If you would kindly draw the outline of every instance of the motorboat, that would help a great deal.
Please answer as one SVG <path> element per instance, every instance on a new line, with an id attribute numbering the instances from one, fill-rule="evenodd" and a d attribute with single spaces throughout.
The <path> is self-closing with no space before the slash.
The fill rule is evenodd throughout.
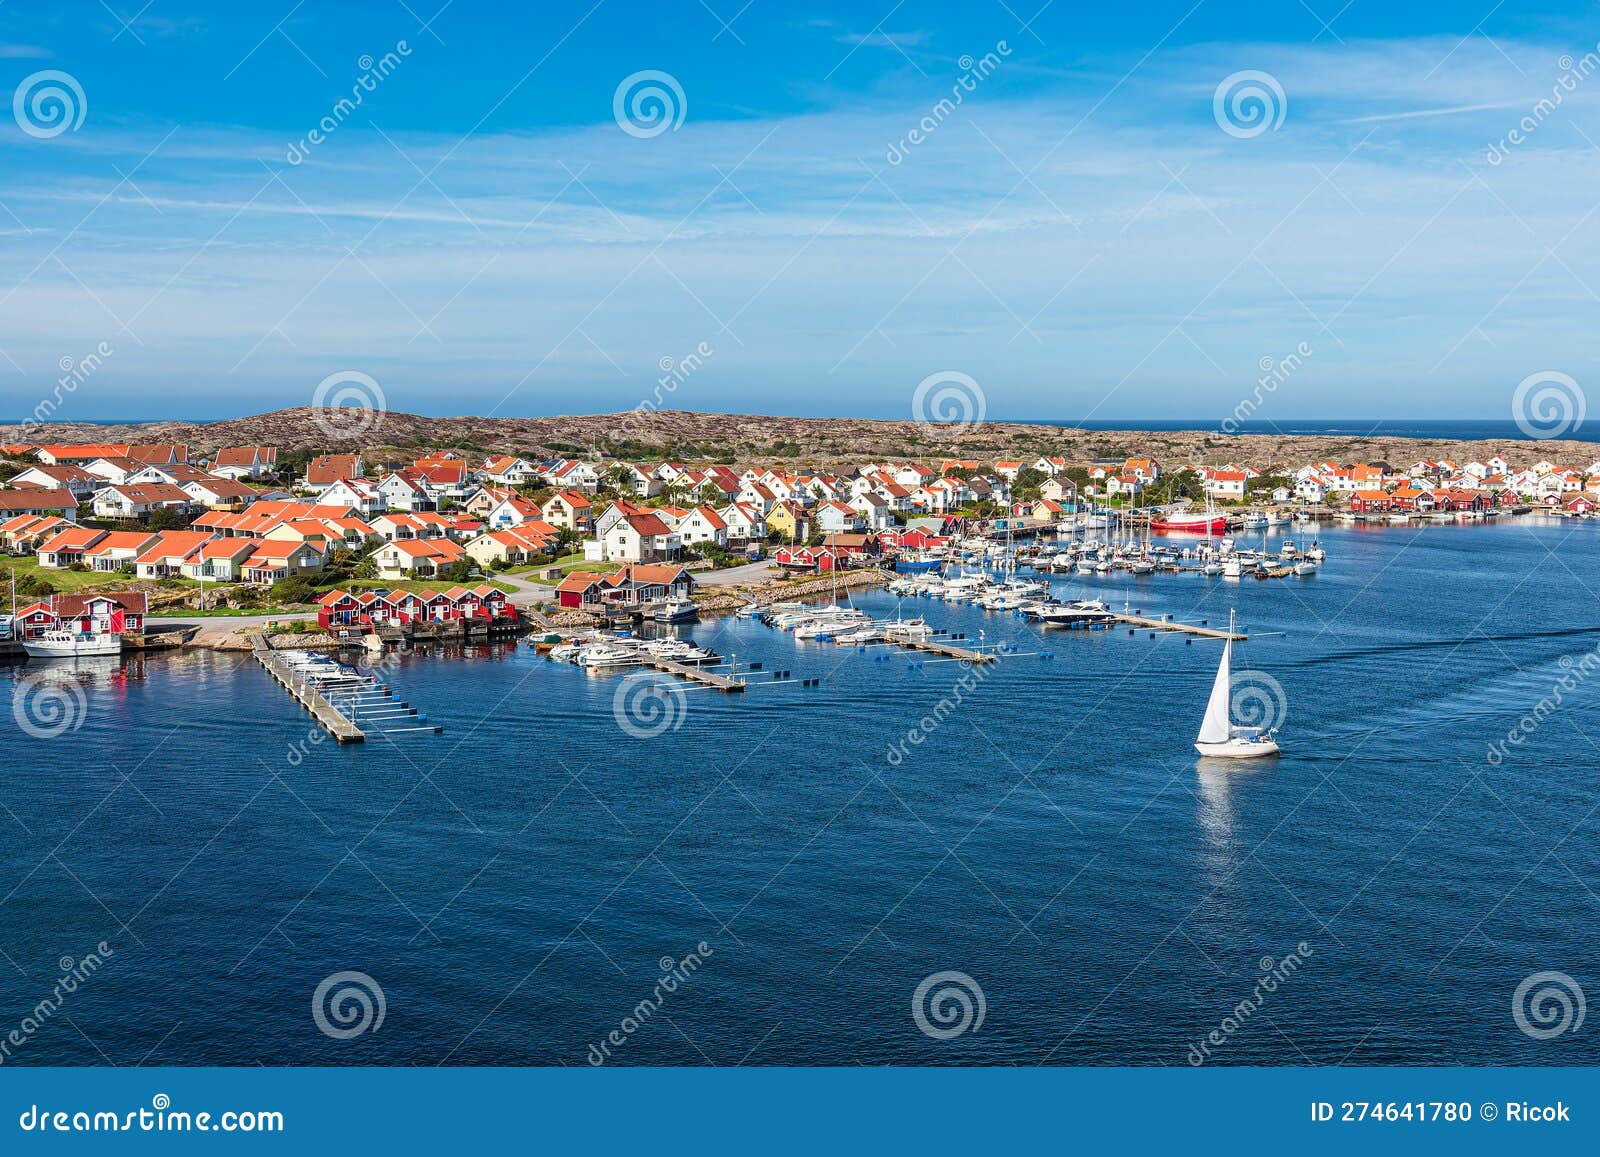
<path id="1" fill-rule="evenodd" d="M 69 631 L 51 631 L 23 639 L 23 648 L 29 657 L 48 659 L 111 655 L 119 654 L 122 648 L 122 635 L 110 632 L 84 633 Z"/>
<path id="2" fill-rule="evenodd" d="M 698 617 L 697 607 L 689 598 L 668 598 L 655 612 L 652 617 L 655 621 L 671 623 L 692 621 Z"/>
<path id="3" fill-rule="evenodd" d="M 1247 531 L 1255 531 L 1268 529 L 1269 523 L 1267 516 L 1260 512 L 1252 512 L 1244 517 L 1242 524 L 1243 529 Z"/>
<path id="4" fill-rule="evenodd" d="M 1294 565 L 1293 572 L 1296 576 L 1305 577 L 1310 576 L 1315 574 L 1318 568 L 1318 563 L 1308 560 L 1302 560 Z"/>
<path id="5" fill-rule="evenodd" d="M 584 646 L 579 652 L 576 658 L 577 665 L 587 668 L 605 668 L 638 664 L 639 660 L 639 647 L 622 645 L 616 642 L 610 643 L 594 643 Z"/>

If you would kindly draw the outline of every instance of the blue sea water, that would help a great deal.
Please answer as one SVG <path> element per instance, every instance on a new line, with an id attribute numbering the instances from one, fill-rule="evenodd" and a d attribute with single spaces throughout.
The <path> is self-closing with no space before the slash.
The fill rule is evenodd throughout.
<path id="1" fill-rule="evenodd" d="M 1243 435 L 1320 436 L 1344 438 L 1385 437 L 1448 440 L 1530 440 L 1530 435 L 1509 417 L 1502 419 L 1328 419 L 1230 420 L 1231 432 Z M 1218 429 L 1220 419 L 1189 418 L 1185 419 L 1098 419 L 1080 422 L 1067 420 L 1038 420 L 1038 424 L 1106 431 L 1201 431 Z M 1581 425 L 1562 437 L 1580 441 L 1594 441 L 1596 435 L 1584 432 Z"/>
<path id="2" fill-rule="evenodd" d="M 344 748 L 306 742 L 310 720 L 248 657 L 201 652 L 123 660 L 74 675 L 82 726 L 52 739 L 26 735 L 6 712 L 8 766 L 0 785 L 0 1036 L 33 1015 L 60 972 L 104 942 L 114 954 L 6 1057 L 7 1064 L 587 1064 L 592 1047 L 623 1026 L 612 1064 L 1184 1064 L 1214 1030 L 1209 1064 L 1597 1064 L 1594 1024 L 1539 1041 L 1517 1027 L 1512 997 L 1527 976 L 1554 969 L 1598 993 L 1600 686 L 1582 662 L 1600 643 L 1600 526 L 1527 519 L 1495 525 L 1322 529 L 1329 560 L 1313 579 L 1234 583 L 1191 575 L 1058 581 L 1059 592 L 1219 623 L 1233 607 L 1256 637 L 1236 650 L 1239 665 L 1282 686 L 1284 755 L 1255 766 L 1213 766 L 1190 748 L 1219 655 L 1214 644 L 1146 633 L 1038 631 L 1019 619 L 936 602 L 901 605 L 975 639 L 1018 645 L 952 708 L 959 664 L 884 659 L 727 618 L 685 629 L 695 640 L 821 685 L 685 692 L 676 730 L 634 739 L 613 720 L 617 678 L 547 661 L 521 646 L 405 656 L 389 681 L 447 730 Z M 384 992 L 382 1026 L 345 1041 L 319 1031 L 311 1010 L 319 982 L 344 970 L 368 974 Z M 983 992 L 983 1023 L 944 1041 L 917 1027 L 912 993 L 942 971 L 964 972 Z M 658 995 L 663 969 L 705 944 L 699 969 Z M 1300 967 L 1262 998 L 1259 981 L 1293 952 Z M 1519 726 L 1525 741 L 1494 762 L 1489 747 Z M 5 703 L 29 676 L 16 666 L 0 671 Z M 1558 708 L 1519 724 L 1566 677 Z M 857 601 L 891 615 L 898 601 L 880 591 Z"/>

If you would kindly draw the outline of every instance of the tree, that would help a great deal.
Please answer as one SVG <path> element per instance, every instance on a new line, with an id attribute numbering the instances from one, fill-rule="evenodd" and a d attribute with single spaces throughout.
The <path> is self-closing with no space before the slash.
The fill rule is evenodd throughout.
<path id="1" fill-rule="evenodd" d="M 314 596 L 314 592 L 309 581 L 301 575 L 291 575 L 273 584 L 271 591 L 274 601 L 280 605 L 297 604 L 310 602 Z"/>

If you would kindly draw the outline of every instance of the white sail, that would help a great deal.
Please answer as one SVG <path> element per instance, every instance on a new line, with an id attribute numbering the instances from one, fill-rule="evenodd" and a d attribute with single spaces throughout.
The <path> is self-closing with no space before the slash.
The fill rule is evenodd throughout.
<path id="1" fill-rule="evenodd" d="M 1225 643 L 1222 656 L 1197 739 L 1198 743 L 1224 743 L 1230 738 L 1230 687 L 1231 639 Z"/>

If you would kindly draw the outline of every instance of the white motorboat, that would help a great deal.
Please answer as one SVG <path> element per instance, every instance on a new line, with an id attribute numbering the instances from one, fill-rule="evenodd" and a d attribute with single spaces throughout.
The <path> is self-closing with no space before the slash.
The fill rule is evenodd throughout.
<path id="1" fill-rule="evenodd" d="M 604 668 L 637 664 L 639 660 L 638 648 L 618 645 L 614 643 L 593 643 L 582 648 L 576 658 L 577 665 L 587 668 Z"/>
<path id="2" fill-rule="evenodd" d="M 1293 572 L 1296 576 L 1307 577 L 1315 574 L 1318 568 L 1318 564 L 1310 560 L 1302 560 L 1294 565 Z"/>
<path id="3" fill-rule="evenodd" d="M 899 619 L 881 624 L 884 635 L 892 640 L 909 641 L 924 641 L 932 637 L 934 632 L 930 625 L 923 618 Z"/>
<path id="4" fill-rule="evenodd" d="M 1230 579 L 1239 579 L 1242 574 L 1242 562 L 1240 557 L 1236 555 L 1230 555 L 1222 565 L 1222 577 Z"/>
<path id="5" fill-rule="evenodd" d="M 669 598 L 657 609 L 652 617 L 657 622 L 683 622 L 695 620 L 698 614 L 695 604 L 689 598 Z"/>
<path id="6" fill-rule="evenodd" d="M 1242 525 L 1246 531 L 1265 530 L 1269 524 L 1267 516 L 1259 512 L 1253 512 L 1245 516 Z"/>
<path id="7" fill-rule="evenodd" d="M 122 647 L 122 635 L 113 633 L 82 633 L 67 631 L 51 631 L 23 640 L 23 648 L 30 657 L 41 658 L 71 658 L 120 654 Z"/>
<path id="8" fill-rule="evenodd" d="M 1279 754 L 1280 748 L 1275 739 L 1276 728 L 1233 727 L 1231 719 L 1231 656 L 1234 615 L 1230 612 L 1229 637 L 1225 644 L 1201 726 L 1194 746 L 1202 756 L 1218 758 L 1252 758 Z"/>
<path id="9" fill-rule="evenodd" d="M 1223 564 L 1213 560 L 1204 563 L 1199 569 L 1204 575 L 1211 576 L 1216 576 L 1223 573 Z"/>

